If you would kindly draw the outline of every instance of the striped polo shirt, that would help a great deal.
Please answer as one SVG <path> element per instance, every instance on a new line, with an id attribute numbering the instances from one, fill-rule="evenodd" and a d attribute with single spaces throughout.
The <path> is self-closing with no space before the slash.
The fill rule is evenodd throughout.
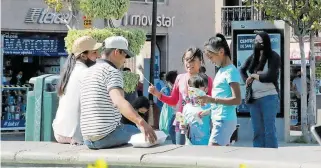
<path id="1" fill-rule="evenodd" d="M 80 123 L 81 131 L 83 136 L 105 136 L 109 134 L 114 131 L 116 127 L 120 125 L 121 115 L 117 108 L 114 105 L 109 94 L 109 91 L 114 88 L 123 88 L 123 77 L 121 72 L 110 62 L 103 60 L 97 60 L 97 63 L 89 68 L 88 69 L 81 83 L 81 112 Z"/>

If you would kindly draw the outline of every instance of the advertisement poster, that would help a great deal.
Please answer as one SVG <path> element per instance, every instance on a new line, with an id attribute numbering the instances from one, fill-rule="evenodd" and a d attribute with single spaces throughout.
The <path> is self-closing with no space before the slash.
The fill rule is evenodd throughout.
<path id="1" fill-rule="evenodd" d="M 290 125 L 296 125 L 298 121 L 298 107 L 297 100 L 295 99 L 291 99 L 290 102 Z"/>
<path id="2" fill-rule="evenodd" d="M 315 75 L 316 77 L 316 95 L 321 95 L 321 43 L 319 42 L 318 42 L 314 44 L 314 50 L 316 65 Z"/>
<path id="3" fill-rule="evenodd" d="M 247 58 L 253 54 L 254 50 L 254 42 L 256 34 L 238 34 L 237 37 L 237 50 L 236 54 L 237 62 L 237 68 L 240 69 L 241 67 L 245 62 Z M 281 51 L 281 42 L 280 44 L 281 39 L 281 35 L 278 33 L 269 33 L 271 41 L 272 49 L 273 50 L 280 55 Z M 241 84 L 241 90 L 242 104 L 237 108 L 237 112 L 240 113 L 247 113 L 249 112 L 249 108 L 245 103 L 244 101 L 246 90 L 245 82 L 242 79 Z"/>

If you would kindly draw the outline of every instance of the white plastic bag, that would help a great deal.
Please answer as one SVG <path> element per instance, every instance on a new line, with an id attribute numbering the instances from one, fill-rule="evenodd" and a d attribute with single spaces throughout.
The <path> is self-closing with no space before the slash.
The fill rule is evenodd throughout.
<path id="1" fill-rule="evenodd" d="M 157 137 L 157 141 L 153 144 L 151 144 L 151 143 L 147 141 L 146 143 L 145 138 L 145 137 L 143 133 L 141 133 L 133 135 L 128 143 L 129 143 L 133 145 L 133 147 L 140 148 L 145 148 L 160 144 L 162 144 L 166 141 L 167 135 L 162 131 L 155 131 L 155 133 Z"/>

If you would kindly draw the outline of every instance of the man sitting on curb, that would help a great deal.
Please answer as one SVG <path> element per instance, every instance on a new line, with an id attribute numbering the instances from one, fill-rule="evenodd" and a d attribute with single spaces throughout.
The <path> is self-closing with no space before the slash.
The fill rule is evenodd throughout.
<path id="1" fill-rule="evenodd" d="M 139 133 L 139 129 L 145 135 L 145 139 L 154 144 L 157 138 L 153 129 L 133 108 L 129 102 L 124 98 L 123 83 L 123 79 L 121 71 L 119 69 L 124 65 L 126 58 L 130 58 L 134 56 L 128 49 L 128 41 L 123 37 L 115 36 L 105 39 L 103 45 L 102 60 L 97 60 L 96 64 L 88 69 L 81 83 L 81 118 L 80 125 L 85 144 L 91 149 L 98 149 L 109 148 L 122 145 L 127 144 L 133 134 Z M 120 122 L 122 115 L 137 125 L 138 129 L 132 125 L 122 124 Z"/>

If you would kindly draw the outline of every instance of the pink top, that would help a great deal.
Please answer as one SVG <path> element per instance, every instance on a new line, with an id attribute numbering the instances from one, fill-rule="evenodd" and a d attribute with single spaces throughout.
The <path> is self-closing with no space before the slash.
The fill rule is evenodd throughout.
<path id="1" fill-rule="evenodd" d="M 187 96 L 187 90 L 188 86 L 189 74 L 185 73 L 186 74 L 181 74 L 177 76 L 176 80 L 174 85 L 170 96 L 168 96 L 162 95 L 160 98 L 161 101 L 171 106 L 175 106 L 178 104 L 177 112 L 181 112 L 183 111 L 183 107 L 186 103 L 185 104 L 185 99 Z M 212 94 L 212 88 L 213 82 L 212 78 L 208 77 L 208 93 L 207 93 L 210 97 Z"/>

